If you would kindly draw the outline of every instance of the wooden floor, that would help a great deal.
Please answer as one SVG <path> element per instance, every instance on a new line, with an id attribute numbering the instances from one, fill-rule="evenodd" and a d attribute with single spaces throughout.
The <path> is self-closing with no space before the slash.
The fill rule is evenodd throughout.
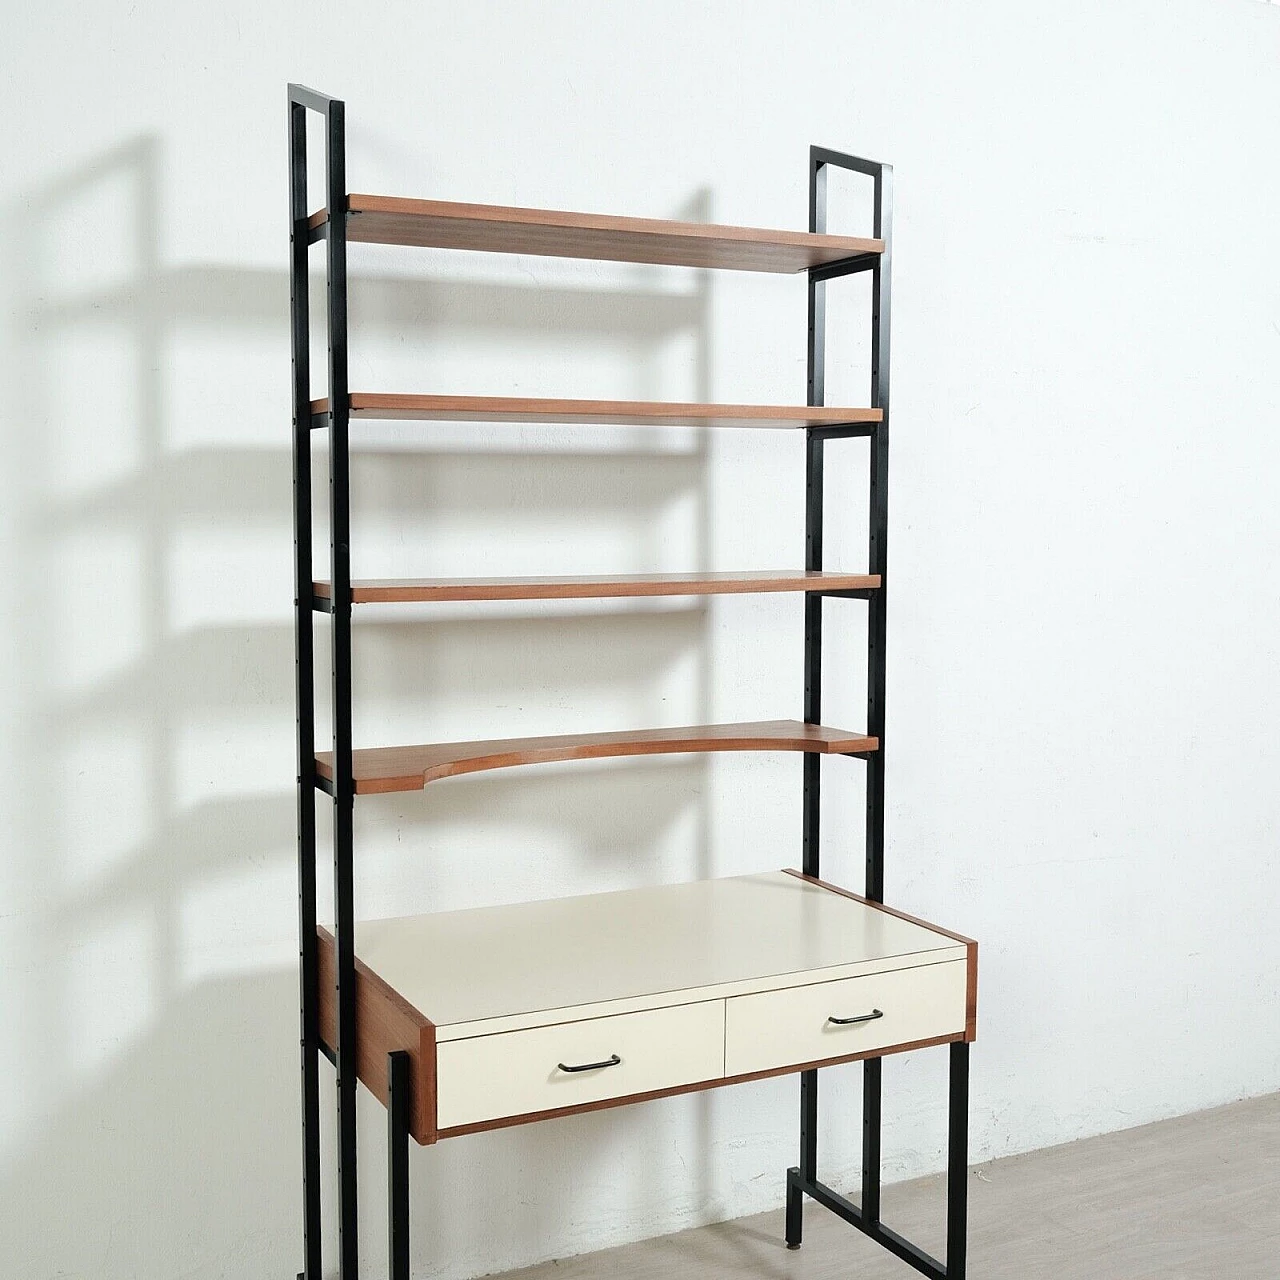
<path id="1" fill-rule="evenodd" d="M 1280 1093 L 1181 1118 L 997 1161 L 970 1170 L 970 1279 L 979 1280 L 1280 1280 Z M 917 1274 L 810 1201 L 806 1208 L 804 1246 L 794 1254 L 783 1247 L 780 1210 L 511 1273 L 523 1280 L 663 1280 L 670 1277 L 697 1277 L 701 1280 L 829 1280 L 904 1280 Z M 940 1257 L 943 1251 L 941 1178 L 929 1178 L 884 1189 L 885 1222 Z"/>

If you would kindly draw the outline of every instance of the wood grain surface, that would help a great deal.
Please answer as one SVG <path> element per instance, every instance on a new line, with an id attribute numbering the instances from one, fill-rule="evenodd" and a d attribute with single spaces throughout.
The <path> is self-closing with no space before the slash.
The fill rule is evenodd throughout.
<path id="1" fill-rule="evenodd" d="M 773 571 L 717 571 L 681 573 L 463 578 L 401 578 L 353 580 L 351 603 L 432 602 L 645 597 L 728 594 L 871 590 L 880 587 L 880 575 L 825 571 L 781 570 Z M 320 599 L 331 599 L 332 593 L 329 581 L 313 582 L 313 593 Z"/>
<path id="2" fill-rule="evenodd" d="M 400 1050 L 407 1052 L 411 1060 L 410 1132 L 420 1145 L 436 1141 L 436 1058 L 434 1025 L 357 958 L 356 973 L 357 1077 L 385 1107 L 388 1099 L 387 1053 Z M 333 935 L 318 926 L 318 1012 L 321 1041 L 331 1049 L 336 1047 L 336 976 Z"/>
<path id="3" fill-rule="evenodd" d="M 878 744 L 874 737 L 792 720 L 772 721 L 497 740 L 456 742 L 360 749 L 353 751 L 353 771 L 357 795 L 417 790 L 433 780 L 474 772 L 537 763 L 639 755 L 715 751 L 788 751 L 852 755 L 874 751 Z M 333 780 L 332 751 L 316 755 L 317 771 L 323 779 Z"/>
<path id="4" fill-rule="evenodd" d="M 873 424 L 882 421 L 882 410 L 864 407 L 735 404 L 556 398 L 351 392 L 347 398 L 351 418 L 380 420 L 457 421 L 599 425 L 787 429 Z M 311 401 L 313 415 L 329 412 L 328 397 Z"/>
<path id="5" fill-rule="evenodd" d="M 793 273 L 815 266 L 883 252 L 883 241 L 878 239 L 619 216 L 430 200 L 353 193 L 347 196 L 347 237 L 349 241 L 762 272 Z M 309 219 L 312 230 L 329 221 L 324 208 Z"/>

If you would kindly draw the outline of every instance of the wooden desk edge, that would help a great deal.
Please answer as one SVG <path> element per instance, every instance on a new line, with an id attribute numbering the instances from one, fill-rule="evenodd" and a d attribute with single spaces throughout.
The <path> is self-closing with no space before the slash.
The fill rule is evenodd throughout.
<path id="1" fill-rule="evenodd" d="M 436 1026 L 358 958 L 356 962 L 357 1077 L 385 1107 L 388 1101 L 387 1054 L 402 1050 L 408 1053 L 413 1064 L 410 1106 L 410 1133 L 419 1144 L 426 1145 L 436 1142 Z M 336 978 L 333 937 L 324 927 L 318 927 L 318 1023 L 322 1043 L 333 1050 L 336 1043 Z"/>

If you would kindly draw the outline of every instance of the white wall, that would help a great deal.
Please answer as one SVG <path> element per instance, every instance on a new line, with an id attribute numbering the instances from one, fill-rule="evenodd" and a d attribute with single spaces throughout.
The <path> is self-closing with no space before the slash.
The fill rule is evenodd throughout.
<path id="1" fill-rule="evenodd" d="M 351 189 L 801 227 L 810 141 L 894 161 L 897 171 L 888 884 L 892 901 L 982 939 L 981 1024 L 974 1061 L 973 1154 L 981 1160 L 1280 1088 L 1278 930 L 1280 531 L 1279 12 L 1258 3 L 940 3 L 674 4 L 124 4 L 25 6 L 6 29 L 0 255 L 4 303 L 0 651 L 0 1272 L 17 1277 L 292 1276 L 300 1257 L 296 1077 L 284 82 L 292 77 L 348 99 Z M 802 458 L 794 436 L 360 427 L 373 449 L 357 461 L 356 573 L 538 572 L 789 565 L 801 554 Z M 805 387 L 800 281 L 353 249 L 356 388 L 800 401 Z M 795 715 L 800 709 L 800 602 L 773 596 L 636 608 L 602 605 L 371 614 L 357 628 L 360 743 Z M 798 860 L 799 764 L 792 757 L 678 758 L 493 774 L 358 806 L 360 911 L 373 916 L 778 867 Z M 796 1144 L 796 1081 L 787 1079 L 414 1150 L 414 1254 L 421 1274 L 461 1277 L 777 1205 Z M 886 1070 L 886 1168 L 895 1179 L 942 1164 L 945 1054 L 894 1061 Z M 845 1068 L 824 1084 L 823 1164 L 831 1182 L 851 1186 L 857 1162 L 858 1071 Z M 862 607 L 832 608 L 829 721 L 857 727 Z M 858 883 L 860 775 L 832 763 L 826 874 Z M 850 443 L 830 469 L 855 498 L 831 503 L 831 564 L 862 565 L 861 445 Z M 383 1258 L 382 1113 L 362 1095 L 365 1256 Z M 864 398 L 865 344 L 849 293 L 833 318 L 832 397 Z"/>

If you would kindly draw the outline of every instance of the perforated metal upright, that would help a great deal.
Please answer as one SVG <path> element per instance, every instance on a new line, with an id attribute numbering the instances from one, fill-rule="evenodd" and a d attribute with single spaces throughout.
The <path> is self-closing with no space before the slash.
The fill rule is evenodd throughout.
<path id="1" fill-rule="evenodd" d="M 318 1059 L 321 1052 L 317 943 L 315 809 L 317 790 L 328 791 L 332 799 L 334 906 L 335 910 L 337 1041 L 333 1054 L 337 1080 L 338 1233 L 341 1276 L 353 1280 L 358 1268 L 356 1147 L 356 999 L 354 953 L 350 554 L 350 516 L 346 240 L 344 218 L 327 223 L 322 237 L 310 228 L 307 205 L 307 110 L 320 114 L 324 128 L 326 204 L 329 209 L 346 209 L 344 103 L 300 86 L 289 85 L 291 290 L 296 648 L 297 678 L 299 939 L 304 1170 L 304 1273 L 306 1280 L 319 1280 L 321 1263 Z M 333 780 L 319 779 L 315 759 L 312 537 L 311 431 L 320 424 L 328 427 L 331 608 Z M 319 424 L 312 413 L 310 381 L 309 245 L 322 239 L 326 246 L 326 301 L 328 410 Z"/>
<path id="2" fill-rule="evenodd" d="M 884 902 L 887 613 L 888 589 L 888 472 L 890 421 L 890 324 L 892 256 L 892 166 L 813 146 L 809 158 L 809 231 L 827 232 L 827 169 L 835 166 L 873 179 L 874 236 L 885 244 L 879 256 L 812 268 L 808 271 L 807 392 L 809 405 L 825 404 L 826 290 L 828 282 L 864 272 L 871 272 L 871 405 L 883 414 L 878 424 L 807 428 L 805 565 L 808 570 L 823 569 L 824 447 L 827 440 L 869 436 L 868 571 L 880 576 L 880 589 L 867 594 L 866 731 L 878 740 L 879 750 L 867 756 L 865 812 L 865 897 L 876 903 Z M 804 1195 L 812 1197 L 925 1275 L 941 1280 L 963 1280 L 966 1271 L 967 1199 L 968 1041 L 950 1044 L 949 1140 L 946 1263 L 940 1262 L 881 1223 L 882 1057 L 863 1061 L 862 1182 L 859 1206 L 819 1182 L 817 1170 L 819 1071 L 803 1071 L 800 1086 L 800 1160 L 787 1174 L 786 1238 L 789 1249 L 801 1247 Z M 839 592 L 806 596 L 804 647 L 804 719 L 810 723 L 822 722 L 823 598 Z M 802 840 L 804 873 L 820 876 L 820 757 L 804 757 Z"/>

